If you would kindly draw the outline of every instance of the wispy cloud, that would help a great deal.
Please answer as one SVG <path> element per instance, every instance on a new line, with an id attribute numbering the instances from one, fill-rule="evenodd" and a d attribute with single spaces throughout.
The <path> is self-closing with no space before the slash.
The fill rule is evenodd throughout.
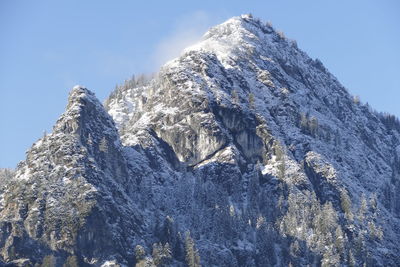
<path id="1" fill-rule="evenodd" d="M 152 56 L 152 63 L 154 68 L 158 69 L 162 65 L 168 61 L 180 55 L 183 50 L 187 47 L 201 40 L 201 38 L 206 31 L 213 25 L 216 23 L 217 19 L 211 16 L 203 11 L 196 11 L 196 12 L 189 14 L 179 18 L 178 19 L 173 31 L 168 37 L 164 39 L 157 45 L 154 53 Z"/>

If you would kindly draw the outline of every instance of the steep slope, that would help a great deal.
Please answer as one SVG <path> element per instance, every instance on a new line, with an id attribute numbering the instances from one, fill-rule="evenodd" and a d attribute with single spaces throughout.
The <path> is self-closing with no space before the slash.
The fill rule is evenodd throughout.
<path id="1" fill-rule="evenodd" d="M 2 193 L 0 216 L 2 260 L 19 265 L 54 262 L 59 266 L 77 261 L 80 265 L 109 266 L 138 264 L 183 266 L 189 262 L 195 266 L 257 266 L 302 266 L 306 265 L 395 266 L 400 260 L 398 255 L 400 202 L 396 193 L 399 188 L 400 128 L 395 119 L 379 115 L 353 99 L 342 85 L 318 61 L 310 58 L 271 26 L 246 15 L 234 18 L 209 30 L 198 44 L 188 48 L 180 57 L 165 64 L 157 75 L 148 81 L 130 81 L 128 86 L 118 88 L 105 103 L 107 113 L 90 91 L 78 86 L 72 90 L 66 111 L 57 122 L 52 133 L 35 143 Z"/>
<path id="2" fill-rule="evenodd" d="M 130 180 L 132 166 L 127 162 L 113 121 L 93 94 L 85 88 L 77 86 L 71 92 L 66 112 L 60 118 L 54 127 L 53 132 L 35 143 L 27 153 L 27 159 L 18 166 L 15 179 L 7 188 L 2 198 L 1 223 L 2 258 L 6 261 L 23 258 L 28 259 L 32 262 L 41 262 L 46 255 L 54 255 L 59 264 L 70 255 L 78 255 L 80 260 L 109 255 L 122 251 L 132 242 L 123 233 L 140 232 L 141 228 L 137 223 L 141 215 L 132 199 L 126 195 L 135 190 L 134 181 Z"/>
<path id="3" fill-rule="evenodd" d="M 369 107 L 359 104 L 335 78 L 325 69 L 320 61 L 311 59 L 297 47 L 295 42 L 287 39 L 273 28 L 247 16 L 242 16 L 228 21 L 211 29 L 203 38 L 201 42 L 187 49 L 181 57 L 166 64 L 159 73 L 159 77 L 148 83 L 146 87 L 125 90 L 125 96 L 136 92 L 136 97 L 126 100 L 136 107 L 128 120 L 120 121 L 123 144 L 128 145 L 145 144 L 145 133 L 150 129 L 170 145 L 180 162 L 200 172 L 228 162 L 239 168 L 237 180 L 224 181 L 231 186 L 243 183 L 236 191 L 246 190 L 247 181 L 244 174 L 251 172 L 251 164 L 258 164 L 264 179 L 281 176 L 288 189 L 268 197 L 283 197 L 289 199 L 291 194 L 300 199 L 309 193 L 314 194 L 320 204 L 332 203 L 341 225 L 352 247 L 358 238 L 364 243 L 364 234 L 381 236 L 376 225 L 384 228 L 384 245 L 369 237 L 364 254 L 372 256 L 371 262 L 383 264 L 380 260 L 388 260 L 374 258 L 376 245 L 383 253 L 394 250 L 400 234 L 395 230 L 398 224 L 398 198 L 395 193 L 398 187 L 398 164 L 399 130 L 385 123 L 385 117 L 370 111 Z M 372 207 L 368 212 L 368 219 L 359 214 L 359 220 L 347 220 L 341 203 L 349 195 L 354 207 L 352 213 L 363 213 L 364 198 L 374 203 L 377 195 L 381 215 Z M 118 98 L 108 99 L 108 110 L 115 118 L 124 103 Z M 309 244 L 305 236 L 314 226 L 309 226 L 291 235 Z M 241 199 L 229 205 L 242 209 L 247 200 Z M 274 216 L 269 221 L 274 224 L 278 217 Z M 305 219 L 294 216 L 299 222 Z M 392 263 L 396 262 L 392 253 Z"/>

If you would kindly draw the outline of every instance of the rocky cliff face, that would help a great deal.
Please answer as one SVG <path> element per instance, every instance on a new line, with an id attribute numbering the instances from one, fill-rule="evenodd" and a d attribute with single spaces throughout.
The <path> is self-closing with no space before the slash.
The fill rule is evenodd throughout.
<path id="1" fill-rule="evenodd" d="M 199 43 L 186 49 L 180 57 L 164 65 L 156 76 L 149 80 L 119 88 L 107 100 L 104 108 L 89 90 L 78 86 L 72 90 L 66 111 L 57 122 L 52 132 L 35 143 L 27 154 L 27 159 L 17 167 L 14 177 L 5 183 L 1 192 L 0 227 L 0 253 L 3 260 L 17 265 L 98 266 L 134 265 L 207 266 L 300 266 L 308 265 L 323 266 L 396 266 L 400 260 L 397 244 L 400 240 L 400 201 L 396 193 L 399 188 L 400 125 L 394 117 L 381 115 L 355 100 L 320 61 L 311 59 L 292 42 L 267 25 L 249 16 L 240 16 L 210 29 Z"/>

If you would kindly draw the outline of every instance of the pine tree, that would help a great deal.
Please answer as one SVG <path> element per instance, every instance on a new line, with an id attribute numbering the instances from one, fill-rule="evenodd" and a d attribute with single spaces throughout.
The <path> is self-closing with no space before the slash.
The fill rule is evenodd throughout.
<path id="1" fill-rule="evenodd" d="M 105 153 L 108 152 L 108 143 L 106 138 L 104 137 L 103 137 L 100 142 L 99 146 L 99 150 Z"/>
<path id="2" fill-rule="evenodd" d="M 355 257 L 354 256 L 352 250 L 350 250 L 348 254 L 348 257 L 347 262 L 349 267 L 355 267 L 356 263 Z"/>
<path id="3" fill-rule="evenodd" d="M 351 205 L 351 200 L 346 190 L 344 188 L 340 193 L 341 207 L 344 212 L 345 216 L 348 221 L 353 221 L 354 217 L 352 211 Z"/>
<path id="4" fill-rule="evenodd" d="M 136 245 L 135 250 L 135 257 L 137 262 L 141 262 L 140 261 L 144 260 L 145 256 L 146 253 L 144 248 L 140 245 Z"/>
<path id="5" fill-rule="evenodd" d="M 239 102 L 239 98 L 238 94 L 236 90 L 233 90 L 231 94 L 232 101 L 234 104 L 238 104 Z"/>
<path id="6" fill-rule="evenodd" d="M 93 146 L 93 142 L 92 135 L 89 133 L 87 140 L 87 144 L 91 146 L 92 144 Z"/>
<path id="7" fill-rule="evenodd" d="M 353 97 L 353 100 L 354 104 L 359 105 L 360 103 L 360 97 L 357 95 Z"/>
<path id="8" fill-rule="evenodd" d="M 153 258 L 153 263 L 157 266 L 159 266 L 163 264 L 167 259 L 171 258 L 171 250 L 168 242 L 164 245 L 163 245 L 160 243 L 154 243 L 153 246 L 153 250 L 152 254 Z"/>
<path id="9" fill-rule="evenodd" d="M 252 109 L 256 108 L 255 107 L 255 97 L 253 93 L 250 93 L 249 96 L 249 107 Z"/>
<path id="10" fill-rule="evenodd" d="M 186 232 L 185 246 L 186 254 L 186 261 L 189 267 L 197 267 L 201 266 L 200 263 L 200 257 L 196 248 L 193 240 L 190 236 L 190 232 Z"/>
<path id="11" fill-rule="evenodd" d="M 295 241 L 291 243 L 289 250 L 292 257 L 297 257 L 298 253 L 299 255 L 300 250 L 300 246 L 298 240 L 295 240 Z"/>
<path id="12" fill-rule="evenodd" d="M 335 246 L 339 254 L 343 254 L 344 250 L 345 241 L 343 232 L 340 226 L 341 225 L 338 225 L 335 231 Z"/>
<path id="13" fill-rule="evenodd" d="M 377 210 L 378 212 L 378 206 L 377 197 L 376 193 L 373 193 L 370 198 L 370 206 L 375 217 Z"/>
<path id="14" fill-rule="evenodd" d="M 333 246 L 329 246 L 323 254 L 323 256 L 321 262 L 321 267 L 329 267 L 340 266 L 340 256 L 336 253 L 334 251 L 332 247 Z"/>
<path id="15" fill-rule="evenodd" d="M 362 193 L 361 198 L 360 209 L 359 207 L 358 214 L 358 221 L 362 223 L 364 221 L 365 217 L 368 207 L 367 201 L 364 193 Z"/>
<path id="16" fill-rule="evenodd" d="M 275 143 L 274 147 L 276 158 L 276 160 L 279 162 L 278 167 L 278 177 L 280 180 L 284 180 L 286 175 L 286 163 L 285 158 L 284 151 L 282 147 L 278 141 L 276 142 Z"/>
<path id="17" fill-rule="evenodd" d="M 306 131 L 307 131 L 308 125 L 308 118 L 306 114 L 302 113 L 301 112 L 300 119 L 300 127 L 303 132 Z"/>
<path id="18" fill-rule="evenodd" d="M 342 143 L 341 138 L 341 137 L 340 133 L 338 129 L 337 128 L 334 134 L 334 141 L 335 147 L 340 147 Z"/>
<path id="19" fill-rule="evenodd" d="M 56 265 L 56 258 L 52 255 L 48 255 L 44 257 L 42 262 L 41 267 L 55 267 Z"/>
<path id="20" fill-rule="evenodd" d="M 79 264 L 77 256 L 73 255 L 72 255 L 68 257 L 63 265 L 63 267 L 79 267 Z"/>
<path id="21" fill-rule="evenodd" d="M 285 157 L 282 157 L 282 158 L 278 166 L 278 177 L 282 182 L 285 178 L 286 176 L 286 164 Z"/>
<path id="22" fill-rule="evenodd" d="M 162 261 L 162 244 L 160 243 L 154 243 L 153 246 L 152 256 L 153 258 L 153 263 L 157 266 L 161 265 Z"/>
<path id="23" fill-rule="evenodd" d="M 312 136 L 316 136 L 317 135 L 318 127 L 318 121 L 316 117 L 311 117 L 311 119 L 309 121 L 309 129 Z"/>
<path id="24" fill-rule="evenodd" d="M 372 239 L 377 239 L 382 240 L 383 238 L 383 232 L 381 228 L 376 226 L 374 222 L 375 221 L 369 221 L 368 224 L 368 230 L 369 234 Z"/>
<path id="25" fill-rule="evenodd" d="M 281 146 L 279 141 L 275 141 L 274 144 L 273 148 L 275 153 L 276 159 L 278 161 L 282 160 L 282 159 L 284 156 L 284 154 L 282 146 Z"/>

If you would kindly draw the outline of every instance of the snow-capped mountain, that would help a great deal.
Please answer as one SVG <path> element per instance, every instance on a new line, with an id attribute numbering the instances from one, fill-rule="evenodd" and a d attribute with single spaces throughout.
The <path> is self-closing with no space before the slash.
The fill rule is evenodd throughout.
<path id="1" fill-rule="evenodd" d="M 351 96 L 319 60 L 313 60 L 292 41 L 266 24 L 248 15 L 236 17 L 210 29 L 199 43 L 187 48 L 181 56 L 167 63 L 152 78 L 131 80 L 115 90 L 103 106 L 89 90 L 77 85 L 71 92 L 66 110 L 57 122 L 52 132 L 35 143 L 27 154 L 27 159 L 18 165 L 13 178 L 2 179 L 0 206 L 0 254 L 4 262 L 25 266 L 40 264 L 44 266 L 228 266 L 360 266 L 397 266 L 400 261 L 398 244 L 400 240 L 400 200 L 397 192 L 400 188 L 400 125 L 395 117 L 377 113 Z"/>

